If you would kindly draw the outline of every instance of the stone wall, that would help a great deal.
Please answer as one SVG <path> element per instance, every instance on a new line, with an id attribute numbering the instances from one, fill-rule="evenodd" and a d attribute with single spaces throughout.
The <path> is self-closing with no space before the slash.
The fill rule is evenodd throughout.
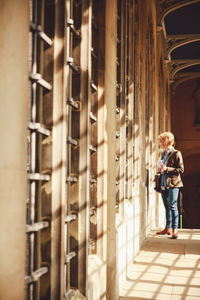
<path id="1" fill-rule="evenodd" d="M 26 156 L 27 146 L 26 148 L 28 112 L 28 44 L 29 19 L 28 2 L 23 0 L 14 1 L 9 0 L 0 2 L 0 17 L 1 21 L 0 38 L 0 71 L 1 75 L 0 94 L 0 135 L 1 139 L 0 156 L 0 221 L 0 299 L 10 300 L 13 299 L 20 300 L 24 298 L 25 255 L 25 241 L 26 237 L 25 228 L 27 188 L 26 175 L 26 164 L 27 160 Z"/>

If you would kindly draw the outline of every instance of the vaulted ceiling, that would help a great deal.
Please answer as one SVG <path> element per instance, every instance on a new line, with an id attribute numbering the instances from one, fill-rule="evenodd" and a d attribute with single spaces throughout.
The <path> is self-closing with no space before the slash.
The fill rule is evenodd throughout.
<path id="1" fill-rule="evenodd" d="M 166 50 L 165 57 L 169 67 L 170 74 L 170 78 L 173 88 L 176 88 L 177 85 L 182 82 L 190 79 L 200 77 L 200 0 L 159 0 L 160 16 L 158 21 L 158 25 L 162 26 L 164 32 L 166 44 Z"/>

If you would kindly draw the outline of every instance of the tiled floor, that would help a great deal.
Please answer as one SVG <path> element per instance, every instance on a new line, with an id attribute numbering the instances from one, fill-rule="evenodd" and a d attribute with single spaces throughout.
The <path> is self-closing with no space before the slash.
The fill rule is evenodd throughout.
<path id="1" fill-rule="evenodd" d="M 177 240 L 173 240 L 168 236 L 160 236 L 156 235 L 156 231 L 152 231 L 146 240 L 139 254 L 136 258 L 132 265 L 129 266 L 127 273 L 127 280 L 122 285 L 120 289 L 120 300 L 146 299 L 173 300 L 195 300 L 200 299 L 200 230 L 184 230 L 179 231 L 179 237 Z"/>

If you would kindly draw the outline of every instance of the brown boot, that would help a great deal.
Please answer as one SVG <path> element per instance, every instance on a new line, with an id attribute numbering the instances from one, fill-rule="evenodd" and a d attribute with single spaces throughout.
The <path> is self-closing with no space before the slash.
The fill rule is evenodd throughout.
<path id="1" fill-rule="evenodd" d="M 165 229 L 159 232 L 156 233 L 159 235 L 163 235 L 168 234 L 166 235 L 171 235 L 171 228 L 165 228 Z"/>
<path id="2" fill-rule="evenodd" d="M 178 237 L 178 233 L 177 229 L 173 229 L 172 238 L 173 239 L 177 239 Z"/>

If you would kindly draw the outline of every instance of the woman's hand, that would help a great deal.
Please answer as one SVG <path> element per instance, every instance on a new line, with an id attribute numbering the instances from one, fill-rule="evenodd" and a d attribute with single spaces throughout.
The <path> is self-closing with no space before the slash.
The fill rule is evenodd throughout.
<path id="1" fill-rule="evenodd" d="M 167 169 L 167 168 L 164 164 L 162 160 L 159 160 L 158 163 L 158 172 L 166 171 Z"/>

